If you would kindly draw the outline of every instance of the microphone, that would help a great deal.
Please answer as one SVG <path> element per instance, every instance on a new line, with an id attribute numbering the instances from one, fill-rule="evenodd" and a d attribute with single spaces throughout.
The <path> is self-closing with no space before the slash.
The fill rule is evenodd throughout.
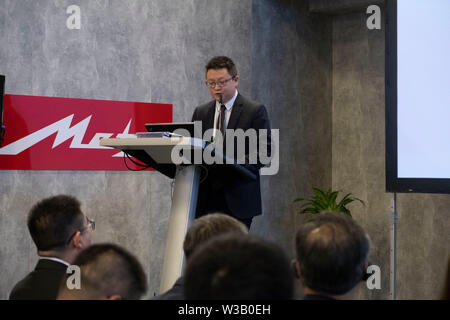
<path id="1" fill-rule="evenodd" d="M 223 95 L 221 94 L 220 93 L 219 100 L 220 105 L 224 104 L 223 103 Z"/>

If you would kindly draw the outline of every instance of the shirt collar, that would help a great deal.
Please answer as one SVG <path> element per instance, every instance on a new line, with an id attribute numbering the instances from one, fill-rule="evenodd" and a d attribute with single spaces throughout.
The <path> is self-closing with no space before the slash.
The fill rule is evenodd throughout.
<path id="1" fill-rule="evenodd" d="M 58 258 L 54 257 L 48 257 L 40 256 L 39 255 L 40 259 L 51 260 L 57 262 L 58 262 L 67 266 L 69 266 L 71 265 L 67 262 Z"/>
<path id="2" fill-rule="evenodd" d="M 227 111 L 230 111 L 232 108 L 237 97 L 238 93 L 238 92 L 236 89 L 234 96 L 228 101 L 224 103 L 225 106 Z M 216 109 L 220 111 L 221 104 L 220 106 L 220 104 L 217 100 L 216 103 Z"/>

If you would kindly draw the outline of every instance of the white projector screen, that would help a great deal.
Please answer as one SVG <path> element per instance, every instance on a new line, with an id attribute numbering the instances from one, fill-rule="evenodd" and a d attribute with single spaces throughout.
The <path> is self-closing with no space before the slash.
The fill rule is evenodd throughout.
<path id="1" fill-rule="evenodd" d="M 398 107 L 398 178 L 450 178 L 450 0 L 398 0 L 397 19 Z"/>
<path id="2" fill-rule="evenodd" d="M 450 0 L 397 0 L 395 9 L 391 3 L 388 8 L 391 20 L 388 24 L 387 38 L 387 75 L 388 79 L 386 91 L 391 97 L 387 97 L 386 113 L 393 112 L 395 103 L 397 113 L 390 118 L 387 113 L 387 184 L 397 181 L 413 183 L 404 190 L 392 190 L 390 191 L 429 192 L 450 192 L 442 189 L 443 185 L 449 185 L 450 180 Z M 437 183 L 442 185 L 438 190 L 416 190 L 424 187 L 423 182 L 429 187 Z M 397 119 L 395 132 L 388 121 Z M 396 150 L 388 150 L 390 144 L 396 145 Z M 414 186 L 414 181 L 422 183 L 421 187 Z M 388 166 L 395 166 L 389 173 Z M 393 22 L 397 22 L 394 27 L 390 26 Z"/>

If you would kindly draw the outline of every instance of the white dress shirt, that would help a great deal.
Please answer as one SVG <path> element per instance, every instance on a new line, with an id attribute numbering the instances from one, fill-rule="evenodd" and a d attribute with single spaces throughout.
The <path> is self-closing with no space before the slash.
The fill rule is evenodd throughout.
<path id="1" fill-rule="evenodd" d="M 67 262 L 58 258 L 53 257 L 49 257 L 39 256 L 40 259 L 52 260 L 53 261 L 61 263 L 67 266 L 69 266 L 71 265 Z"/>

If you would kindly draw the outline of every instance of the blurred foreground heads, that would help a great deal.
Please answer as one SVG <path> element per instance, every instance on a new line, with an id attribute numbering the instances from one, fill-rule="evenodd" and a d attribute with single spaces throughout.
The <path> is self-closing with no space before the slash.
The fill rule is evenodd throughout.
<path id="1" fill-rule="evenodd" d="M 61 284 L 58 299 L 63 300 L 69 299 L 92 300 L 111 299 L 109 300 L 128 299 L 138 300 L 147 292 L 147 282 L 145 274 L 141 265 L 137 259 L 130 253 L 124 249 L 114 244 L 99 244 L 91 246 L 78 255 L 78 256 L 72 264 L 80 268 L 80 288 L 69 289 L 67 280 L 71 281 L 69 274 Z"/>
<path id="2" fill-rule="evenodd" d="M 190 226 L 186 234 L 183 245 L 183 250 L 187 261 L 188 261 L 196 249 L 211 239 L 220 235 L 231 233 L 235 233 L 243 235 L 248 235 L 248 228 L 241 222 L 231 216 L 221 213 L 210 213 L 194 220 Z M 182 275 L 177 279 L 172 288 L 160 295 L 153 297 L 154 300 L 184 300 L 184 276 Z"/>
<path id="3" fill-rule="evenodd" d="M 188 260 L 185 276 L 185 299 L 240 300 L 278 300 L 293 299 L 293 277 L 288 259 L 279 247 L 254 236 L 237 234 L 227 234 L 216 237 L 199 247 Z"/>

